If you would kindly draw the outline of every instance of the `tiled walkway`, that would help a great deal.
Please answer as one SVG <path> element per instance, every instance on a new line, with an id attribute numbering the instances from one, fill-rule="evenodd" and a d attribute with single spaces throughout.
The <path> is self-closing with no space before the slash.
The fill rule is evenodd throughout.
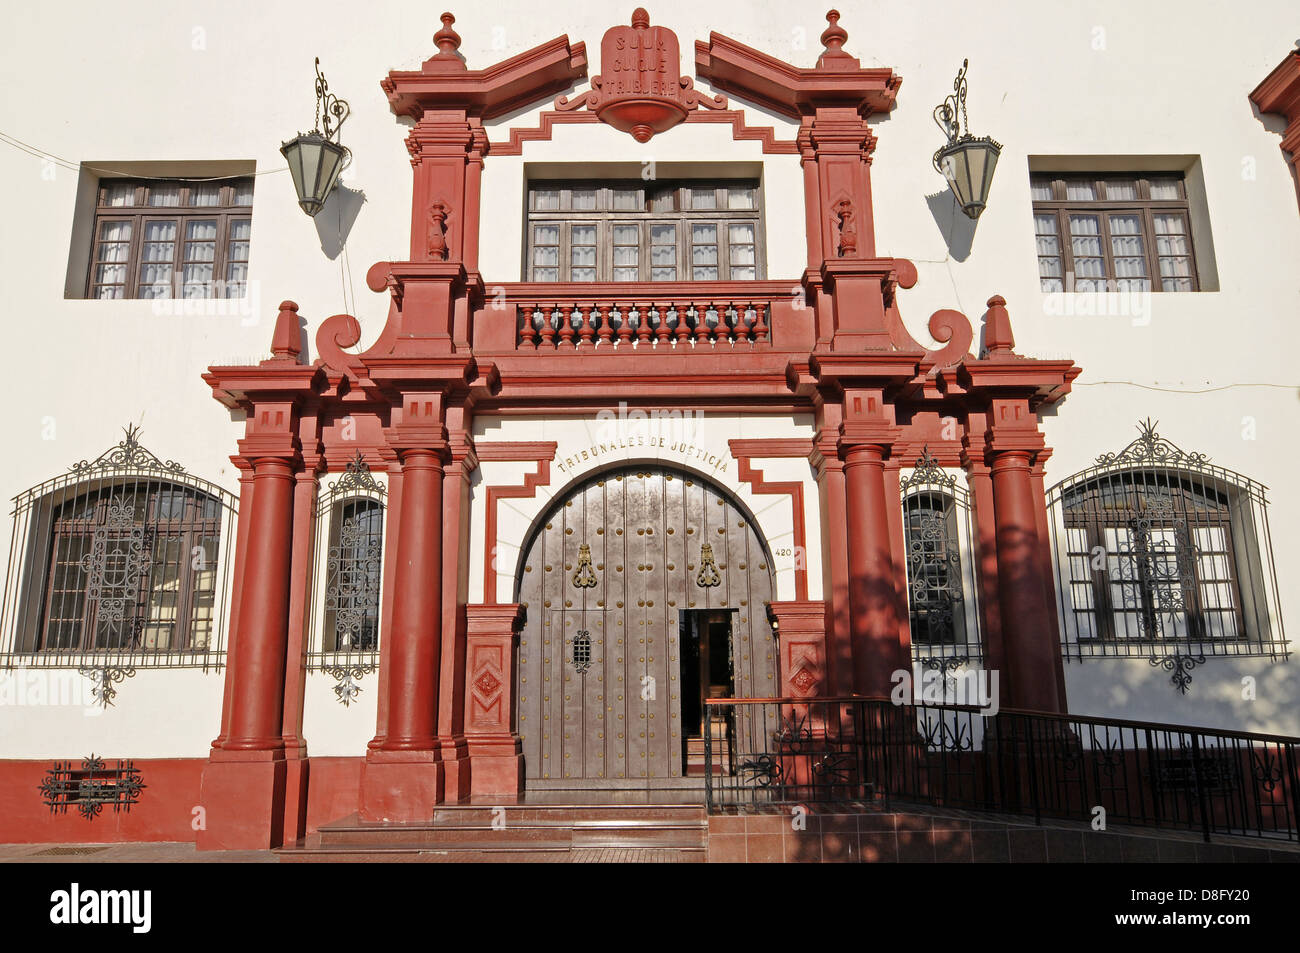
<path id="1" fill-rule="evenodd" d="M 248 863 L 277 863 L 277 858 L 271 850 L 218 851 L 197 851 L 195 844 L 177 843 L 122 843 L 106 845 L 0 844 L 0 862 L 7 863 L 213 863 L 229 862 Z"/>

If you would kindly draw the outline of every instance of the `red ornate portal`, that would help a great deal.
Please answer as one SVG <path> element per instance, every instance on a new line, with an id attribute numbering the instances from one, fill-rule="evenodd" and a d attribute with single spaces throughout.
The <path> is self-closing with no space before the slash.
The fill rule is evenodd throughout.
<path id="1" fill-rule="evenodd" d="M 891 672 L 911 664 L 899 468 L 912 466 L 925 447 L 940 466 L 965 468 L 970 484 L 988 665 L 1002 670 L 1003 706 L 1061 712 L 1064 696 L 1047 549 L 1040 410 L 1067 395 L 1079 367 L 1016 355 L 1005 300 L 989 298 L 983 357 L 969 353 L 975 335 L 965 315 L 946 309 L 929 318 L 934 349 L 914 341 L 899 318 L 899 295 L 918 279 L 912 263 L 877 251 L 871 196 L 872 118 L 893 108 L 901 80 L 890 69 L 864 68 L 842 48 L 847 35 L 833 10 L 816 67 L 798 68 L 716 33 L 695 46 L 696 72 L 713 86 L 798 122 L 796 140 L 784 143 L 727 113 L 737 138 L 762 138 L 767 153 L 796 152 L 803 173 L 808 259 L 802 272 L 767 281 L 573 283 L 488 282 L 477 269 L 480 242 L 494 240 L 480 221 L 481 172 L 495 151 L 517 155 L 540 130 L 512 130 L 502 146 L 490 142 L 483 123 L 570 89 L 587 74 L 585 47 L 563 36 L 482 70 L 467 69 L 448 13 L 433 56 L 417 71 L 393 71 L 381 82 L 394 114 L 415 120 L 407 140 L 414 176 L 409 260 L 376 263 L 367 284 L 390 299 L 387 325 L 371 347 L 352 355 L 361 327 L 349 314 L 327 317 L 316 332 L 316 362 L 303 362 L 295 304 L 281 306 L 270 358 L 255 366 L 211 367 L 205 377 L 219 402 L 246 413 L 247 431 L 233 460 L 241 471 L 240 527 L 223 723 L 203 779 L 204 847 L 263 847 L 303 835 L 313 795 L 303 731 L 302 643 L 318 480 L 357 457 L 388 476 L 377 724 L 353 790 L 331 792 L 330 805 L 346 804 L 369 820 L 427 820 L 438 803 L 479 795 L 509 798 L 526 784 L 512 683 L 525 607 L 498 601 L 493 567 L 481 592 L 469 592 L 470 538 L 494 538 L 497 501 L 531 496 L 551 479 L 554 443 L 475 443 L 474 419 L 482 415 L 591 416 L 608 407 L 612 388 L 636 408 L 678 407 L 685 392 L 712 413 L 808 414 L 816 421 L 813 440 L 733 440 L 740 478 L 761 494 L 788 495 L 802 540 L 804 483 L 766 482 L 753 458 L 805 458 L 815 479 L 822 520 L 822 599 L 810 599 L 807 572 L 796 579 L 796 599 L 769 604 L 782 633 L 778 679 L 790 695 L 889 695 Z M 630 26 L 607 31 L 593 89 L 543 115 L 543 126 L 582 107 L 641 141 L 727 102 L 703 97 L 678 75 L 678 38 L 638 9 Z M 481 459 L 528 462 L 522 485 L 483 486 L 488 527 L 471 525 L 472 482 Z M 680 317 L 653 327 L 640 316 L 656 310 Z"/>
<path id="2" fill-rule="evenodd" d="M 689 77 L 679 76 L 680 56 L 678 40 L 674 32 L 662 26 L 650 27 L 648 12 L 638 7 L 633 14 L 630 27 L 614 27 L 606 32 L 601 43 L 602 74 L 592 78 L 592 89 L 572 100 L 562 97 L 556 100 L 556 110 L 569 111 L 587 107 L 594 111 L 600 120 L 644 143 L 686 119 L 689 112 L 697 106 L 713 109 L 726 109 L 727 103 L 724 97 L 709 97 L 695 90 Z"/>

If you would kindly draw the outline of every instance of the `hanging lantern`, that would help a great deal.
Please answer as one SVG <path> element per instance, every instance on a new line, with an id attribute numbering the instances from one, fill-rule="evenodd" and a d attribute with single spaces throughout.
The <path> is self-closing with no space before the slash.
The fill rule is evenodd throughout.
<path id="1" fill-rule="evenodd" d="M 1002 145 L 989 137 L 973 137 L 969 131 L 966 110 L 967 83 L 965 77 L 969 60 L 964 60 L 953 85 L 954 90 L 934 111 L 935 121 L 948 137 L 948 142 L 934 154 L 933 165 L 943 175 L 964 213 L 973 220 L 977 220 L 986 205 L 994 172 Z"/>
<path id="2" fill-rule="evenodd" d="M 281 151 L 288 163 L 300 206 L 310 217 L 317 215 L 336 186 L 339 176 L 350 160 L 350 151 L 337 141 L 339 130 L 350 113 L 350 105 L 328 91 L 328 84 L 320 70 L 318 57 L 315 61 L 316 73 L 316 126 L 310 133 L 301 133 L 293 139 L 282 144 Z"/>

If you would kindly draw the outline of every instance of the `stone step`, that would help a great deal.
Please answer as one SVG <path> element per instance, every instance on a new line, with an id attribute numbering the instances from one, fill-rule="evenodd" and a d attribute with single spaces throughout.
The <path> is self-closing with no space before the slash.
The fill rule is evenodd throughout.
<path id="1" fill-rule="evenodd" d="M 703 847 L 683 848 L 568 847 L 540 842 L 526 843 L 500 844 L 490 848 L 463 845 L 447 849 L 430 848 L 425 846 L 343 847 L 309 849 L 301 847 L 281 848 L 275 852 L 282 863 L 585 863 L 599 862 L 636 863 L 705 863 L 707 854 Z"/>

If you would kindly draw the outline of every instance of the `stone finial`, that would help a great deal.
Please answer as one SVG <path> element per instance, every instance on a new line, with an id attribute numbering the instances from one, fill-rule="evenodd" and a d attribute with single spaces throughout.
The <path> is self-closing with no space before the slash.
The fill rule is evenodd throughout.
<path id="1" fill-rule="evenodd" d="M 840 12 L 833 9 L 826 13 L 828 25 L 821 35 L 820 39 L 825 49 L 817 62 L 818 69 L 857 69 L 860 62 L 842 49 L 848 35 L 846 30 L 839 25 Z"/>
<path id="2" fill-rule="evenodd" d="M 992 359 L 1002 359 L 1015 357 L 1014 348 L 1015 343 L 1005 299 L 999 295 L 993 295 L 987 302 L 988 310 L 985 317 L 984 338 L 985 357 Z"/>
<path id="3" fill-rule="evenodd" d="M 649 16 L 648 12 L 645 8 L 639 7 L 633 11 L 631 22 L 632 27 L 638 29 L 649 29 Z"/>
<path id="4" fill-rule="evenodd" d="M 274 361 L 300 363 L 301 351 L 301 343 L 298 316 L 298 306 L 295 302 L 287 300 L 281 303 L 274 330 L 271 346 Z"/>
<path id="5" fill-rule="evenodd" d="M 440 17 L 443 27 L 434 36 L 434 40 L 439 49 L 439 55 L 446 56 L 456 56 L 462 41 L 460 36 L 451 28 L 456 18 L 449 12 L 444 12 Z"/>

